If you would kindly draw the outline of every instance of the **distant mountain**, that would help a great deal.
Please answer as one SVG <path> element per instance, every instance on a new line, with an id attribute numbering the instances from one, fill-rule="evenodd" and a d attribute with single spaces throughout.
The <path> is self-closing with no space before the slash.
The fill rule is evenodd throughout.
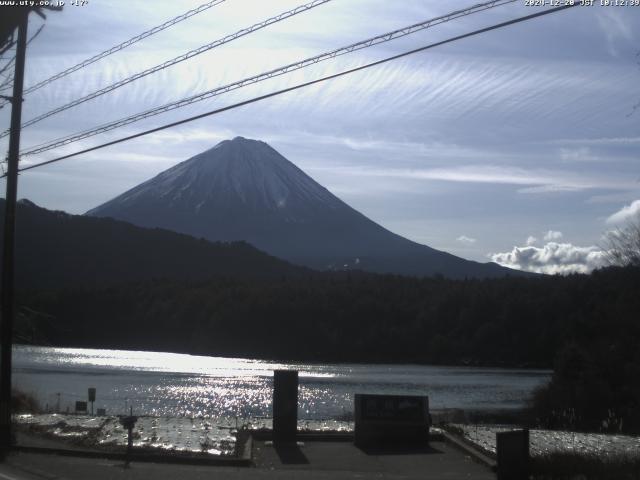
<path id="1" fill-rule="evenodd" d="M 268 255 L 243 242 L 227 243 L 215 243 L 166 230 L 142 228 L 117 220 L 73 215 L 58 211 L 50 211 L 39 207 L 26 199 L 18 202 L 16 226 L 16 282 L 19 288 L 43 288 L 73 286 L 92 287 L 159 278 L 186 280 L 203 280 L 218 276 L 250 278 L 275 278 L 306 275 L 309 271 Z M 0 229 L 4 221 L 5 200 L 0 198 Z"/>
<path id="2" fill-rule="evenodd" d="M 160 227 L 215 241 L 243 240 L 279 258 L 321 270 L 349 268 L 376 272 L 416 275 L 432 275 L 438 273 L 451 278 L 474 277 L 497 277 L 509 273 L 522 274 L 493 263 L 484 264 L 463 259 L 408 240 L 383 228 L 343 202 L 264 142 L 237 137 L 226 141 L 171 168 L 111 200 L 87 212 L 88 217 L 111 217 L 145 227 Z"/>

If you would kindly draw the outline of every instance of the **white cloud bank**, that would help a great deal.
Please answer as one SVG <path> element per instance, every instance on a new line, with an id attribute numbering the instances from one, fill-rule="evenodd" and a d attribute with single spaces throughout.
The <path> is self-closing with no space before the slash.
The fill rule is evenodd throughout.
<path id="1" fill-rule="evenodd" d="M 640 216 L 640 200 L 635 200 L 630 204 L 625 206 L 618 211 L 608 217 L 606 221 L 607 224 L 620 224 L 628 221 L 632 219 L 637 216 Z"/>
<path id="2" fill-rule="evenodd" d="M 490 254 L 490 258 L 495 262 L 503 266 L 516 269 L 538 273 L 555 274 L 588 273 L 595 269 L 606 265 L 605 252 L 596 246 L 582 247 L 566 243 L 549 242 L 541 247 L 531 246 L 515 247 L 509 252 Z"/>

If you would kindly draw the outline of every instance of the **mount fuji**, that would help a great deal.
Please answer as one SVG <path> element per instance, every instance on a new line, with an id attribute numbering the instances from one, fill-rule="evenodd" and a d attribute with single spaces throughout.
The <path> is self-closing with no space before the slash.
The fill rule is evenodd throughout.
<path id="1" fill-rule="evenodd" d="M 109 201 L 87 212 L 88 216 L 111 217 L 145 227 L 159 227 L 214 241 L 243 240 L 270 254 L 295 263 L 322 270 L 346 268 L 377 272 L 420 276 L 438 274 L 453 278 L 476 277 L 494 277 L 522 273 L 493 264 L 469 261 L 409 240 L 391 232 L 366 217 L 343 202 L 264 142 L 236 137 L 184 161 Z"/>

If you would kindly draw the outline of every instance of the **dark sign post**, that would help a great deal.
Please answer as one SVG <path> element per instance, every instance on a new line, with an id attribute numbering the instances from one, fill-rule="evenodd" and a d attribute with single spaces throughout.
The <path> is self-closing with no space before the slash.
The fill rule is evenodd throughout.
<path id="1" fill-rule="evenodd" d="M 96 388 L 92 387 L 91 387 L 89 388 L 88 389 L 88 400 L 91 404 L 91 415 L 95 414 L 94 413 L 94 404 L 96 397 Z"/>
<path id="2" fill-rule="evenodd" d="M 297 424 L 298 392 L 298 371 L 276 370 L 274 374 L 273 415 L 273 433 L 275 441 L 286 442 L 296 442 Z"/>
<path id="3" fill-rule="evenodd" d="M 497 467 L 497 474 L 498 480 L 525 480 L 529 478 L 529 429 L 523 429 L 496 433 Z"/>

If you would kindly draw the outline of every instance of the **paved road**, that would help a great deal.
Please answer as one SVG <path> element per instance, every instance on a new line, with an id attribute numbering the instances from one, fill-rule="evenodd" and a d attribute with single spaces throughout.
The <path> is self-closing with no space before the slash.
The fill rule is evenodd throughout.
<path id="1" fill-rule="evenodd" d="M 298 447 L 276 448 L 263 442 L 256 442 L 254 449 L 255 468 L 145 463 L 133 463 L 126 469 L 121 461 L 28 453 L 12 453 L 4 464 L 0 464 L 0 480 L 87 480 L 141 480 L 145 479 L 166 480 L 227 479 L 231 480 L 260 479 L 300 479 L 323 480 L 362 479 L 386 479 L 393 480 L 434 479 L 452 480 L 462 479 L 495 480 L 495 475 L 487 468 L 474 462 L 459 451 L 444 443 L 434 442 L 431 449 L 413 453 L 363 452 L 347 442 L 306 442 Z"/>

